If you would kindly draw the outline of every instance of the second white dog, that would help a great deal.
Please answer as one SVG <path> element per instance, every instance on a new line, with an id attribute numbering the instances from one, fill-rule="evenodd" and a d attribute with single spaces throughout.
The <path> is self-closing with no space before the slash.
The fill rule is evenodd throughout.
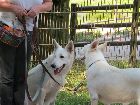
<path id="1" fill-rule="evenodd" d="M 104 57 L 103 52 L 107 45 L 107 43 L 102 44 L 98 46 L 98 41 L 95 41 L 88 45 L 85 45 L 83 50 L 85 58 L 85 62 L 87 71 L 87 86 L 90 94 L 91 100 L 91 105 L 97 105 L 98 101 L 99 100 L 105 104 L 120 103 L 128 103 L 132 102 L 137 101 L 138 105 L 140 105 L 140 68 L 134 68 L 120 69 L 116 67 L 109 65 Z"/>

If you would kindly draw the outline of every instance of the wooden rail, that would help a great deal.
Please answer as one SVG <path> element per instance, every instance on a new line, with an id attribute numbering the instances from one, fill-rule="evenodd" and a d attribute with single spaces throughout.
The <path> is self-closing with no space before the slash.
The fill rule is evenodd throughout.
<path id="1" fill-rule="evenodd" d="M 126 45 L 130 45 L 130 41 L 120 41 L 122 42 L 115 41 L 117 42 L 113 41 L 115 42 L 111 41 L 113 42 L 108 42 L 107 45 L 110 46 L 119 46 Z M 87 44 L 90 44 L 90 42 L 85 43 L 87 42 L 84 43 L 82 42 L 80 43 L 76 43 L 74 44 L 76 48 L 77 47 L 82 47 Z M 137 41 L 137 45 L 140 45 L 140 41 Z"/>
<path id="2" fill-rule="evenodd" d="M 99 10 L 106 10 L 119 9 L 126 9 L 133 8 L 133 4 L 125 4 L 121 5 L 110 5 L 96 6 L 88 6 L 80 7 L 76 7 L 76 11 L 86 11 Z"/>
<path id="3" fill-rule="evenodd" d="M 130 41 L 119 41 L 121 42 L 117 41 L 111 41 L 106 44 L 109 46 L 119 46 L 126 45 L 130 45 Z M 79 42 L 77 43 L 78 42 L 74 43 L 74 46 L 77 47 L 82 47 L 87 44 L 90 44 L 92 42 Z M 54 45 L 50 44 L 49 45 L 47 44 L 39 44 L 39 46 L 43 46 L 46 47 L 44 46 L 48 47 L 46 46 L 52 47 Z M 137 45 L 140 45 L 140 41 L 137 41 Z M 65 46 L 67 43 L 64 43 Z M 100 42 L 100 44 L 101 44 L 101 43 Z M 60 43 L 60 45 L 61 45 L 61 44 Z"/>
<path id="4" fill-rule="evenodd" d="M 78 29 L 96 29 L 98 27 L 107 28 L 111 28 L 124 27 L 131 27 L 132 23 L 117 23 L 103 24 L 96 24 L 92 23 L 90 24 L 86 24 L 76 25 L 75 28 Z M 140 26 L 140 22 L 139 21 L 138 26 Z"/>

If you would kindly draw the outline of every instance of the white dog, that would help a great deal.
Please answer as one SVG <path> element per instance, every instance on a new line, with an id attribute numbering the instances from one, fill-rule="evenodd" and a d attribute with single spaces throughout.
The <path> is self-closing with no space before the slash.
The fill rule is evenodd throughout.
<path id="1" fill-rule="evenodd" d="M 90 94 L 91 101 L 91 105 L 97 105 L 98 101 L 99 100 L 105 104 L 119 103 L 123 103 L 126 104 L 132 102 L 137 101 L 138 105 L 140 105 L 140 68 L 134 68 L 120 69 L 116 67 L 109 65 L 104 57 L 103 52 L 107 45 L 107 43 L 102 44 L 98 46 L 98 41 L 95 41 L 90 44 L 84 46 L 83 51 L 84 52 L 82 55 L 84 54 L 85 58 L 85 62 L 87 71 L 86 70 L 87 80 L 87 84 L 88 90 Z"/>
<path id="2" fill-rule="evenodd" d="M 65 48 L 62 48 L 54 39 L 54 51 L 48 58 L 43 61 L 43 63 L 58 83 L 57 83 L 53 80 L 52 80 L 48 74 L 43 72 L 43 69 L 41 65 L 40 64 L 35 67 L 29 71 L 28 75 L 28 79 L 27 79 L 29 91 L 31 96 L 33 100 L 33 102 L 30 102 L 26 95 L 26 100 L 28 100 L 28 105 L 55 105 L 55 99 L 57 95 L 58 92 L 63 85 L 64 87 L 65 82 L 65 78 L 67 74 L 71 68 L 74 60 L 74 45 L 72 41 L 71 41 L 67 44 Z"/>

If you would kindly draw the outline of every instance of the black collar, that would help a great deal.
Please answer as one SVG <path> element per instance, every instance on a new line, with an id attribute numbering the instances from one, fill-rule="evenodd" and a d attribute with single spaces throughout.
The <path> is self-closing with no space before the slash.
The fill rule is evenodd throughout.
<path id="1" fill-rule="evenodd" d="M 98 60 L 94 61 L 94 62 L 90 64 L 88 68 L 89 68 L 95 63 L 100 61 L 104 61 L 102 60 Z"/>

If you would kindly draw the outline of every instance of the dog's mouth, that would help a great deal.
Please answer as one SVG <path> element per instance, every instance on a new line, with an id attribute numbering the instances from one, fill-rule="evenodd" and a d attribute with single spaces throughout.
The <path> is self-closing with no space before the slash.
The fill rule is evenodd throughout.
<path id="1" fill-rule="evenodd" d="M 59 74 L 63 69 L 65 66 L 65 64 L 64 64 L 60 67 L 55 69 L 54 72 L 55 75 Z"/>
<path id="2" fill-rule="evenodd" d="M 81 58 L 81 60 L 85 60 L 85 56 Z"/>

